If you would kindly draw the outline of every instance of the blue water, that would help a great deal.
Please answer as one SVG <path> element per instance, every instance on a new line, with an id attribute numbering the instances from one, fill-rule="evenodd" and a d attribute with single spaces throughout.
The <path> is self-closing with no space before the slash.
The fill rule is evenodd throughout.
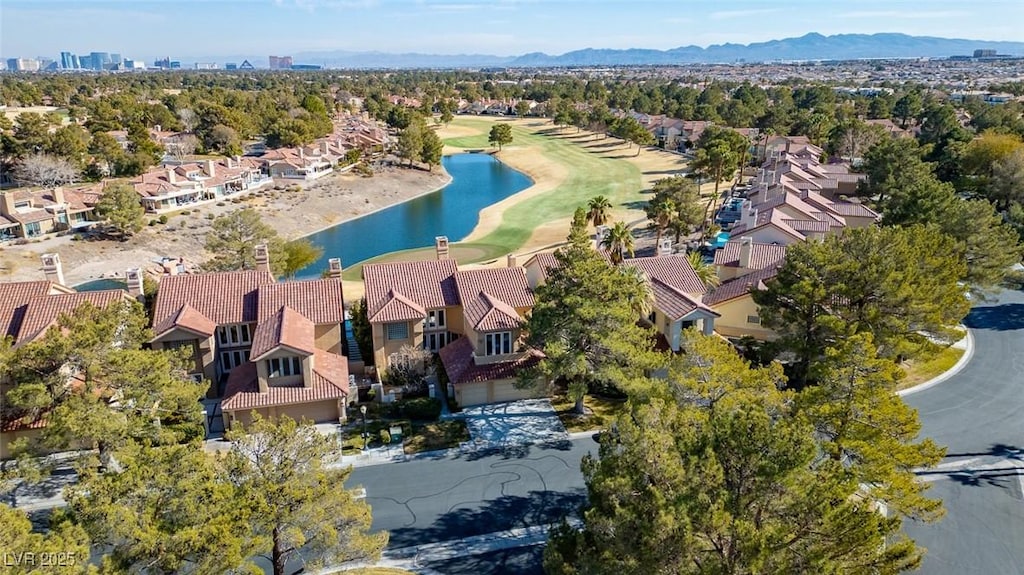
<path id="1" fill-rule="evenodd" d="M 126 289 L 126 284 L 124 279 L 113 279 L 109 278 L 107 279 L 101 279 L 93 280 L 74 286 L 75 290 L 80 292 L 109 290 L 114 289 Z"/>
<path id="2" fill-rule="evenodd" d="M 459 241 L 468 235 L 477 224 L 482 209 L 529 187 L 533 183 L 527 176 L 505 165 L 486 154 L 459 154 L 443 158 L 442 163 L 453 179 L 449 185 L 440 190 L 353 220 L 348 221 L 309 236 L 309 241 L 325 250 L 321 258 L 297 274 L 299 278 L 319 277 L 329 258 L 340 257 L 345 268 L 374 257 L 394 251 L 432 246 L 436 236 L 445 235 L 452 242 Z"/>

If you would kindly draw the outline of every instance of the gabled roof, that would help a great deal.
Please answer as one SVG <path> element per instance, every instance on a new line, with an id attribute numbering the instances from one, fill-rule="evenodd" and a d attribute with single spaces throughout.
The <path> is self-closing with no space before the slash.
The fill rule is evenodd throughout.
<path id="1" fill-rule="evenodd" d="M 426 318 L 426 310 L 417 303 L 411 300 L 402 294 L 391 290 L 386 297 L 385 302 L 376 313 L 368 318 L 370 322 L 390 322 L 413 321 Z"/>
<path id="2" fill-rule="evenodd" d="M 87 301 L 96 307 L 105 308 L 117 302 L 123 301 L 130 298 L 125 290 L 103 290 L 99 291 L 51 295 L 39 295 L 30 299 L 25 309 L 21 327 L 15 340 L 16 345 L 36 339 L 48 328 L 56 322 L 62 314 L 71 314 Z"/>
<path id="3" fill-rule="evenodd" d="M 268 272 L 247 270 L 242 271 L 179 275 L 164 277 L 160 282 L 153 311 L 154 323 L 153 328 L 156 333 L 164 333 L 174 326 L 174 321 L 183 305 L 188 305 L 217 325 L 255 322 L 257 318 L 257 291 L 259 287 L 275 283 L 275 278 Z"/>
<path id="4" fill-rule="evenodd" d="M 751 242 L 750 260 L 748 269 L 756 270 L 771 266 L 784 259 L 786 252 L 786 246 L 774 244 Z M 739 267 L 739 259 L 742 247 L 741 239 L 732 239 L 726 243 L 723 249 L 716 250 L 714 264 L 729 267 Z"/>
<path id="5" fill-rule="evenodd" d="M 183 304 L 167 325 L 167 329 L 163 332 L 157 333 L 153 339 L 157 339 L 169 331 L 177 328 L 181 328 L 206 337 L 212 336 L 216 330 L 216 324 L 197 310 L 188 304 Z"/>
<path id="6" fill-rule="evenodd" d="M 654 307 L 658 309 L 672 321 L 679 321 L 699 309 L 704 311 L 711 315 L 717 316 L 718 314 L 705 306 L 701 301 L 700 296 L 688 294 L 673 286 L 651 277 L 651 288 L 654 298 Z"/>
<path id="7" fill-rule="evenodd" d="M 344 302 L 341 282 L 336 279 L 316 279 L 316 280 L 280 282 L 268 285 L 261 285 L 258 289 L 258 317 L 260 321 L 274 314 L 283 306 L 288 306 L 317 325 L 332 324 L 340 324 L 344 322 Z"/>
<path id="8" fill-rule="evenodd" d="M 224 399 L 221 405 L 223 411 L 227 412 L 341 399 L 349 395 L 347 362 L 344 357 L 317 349 L 314 358 L 314 369 L 310 387 L 294 386 L 270 386 L 267 392 L 260 394 L 257 376 L 257 367 L 255 363 L 248 362 L 232 370 L 228 378 Z"/>
<path id="9" fill-rule="evenodd" d="M 474 330 L 481 332 L 507 330 L 519 327 L 522 321 L 516 310 L 511 306 L 491 295 L 485 292 L 481 292 L 479 297 L 486 302 L 490 308 L 479 320 L 474 326 Z"/>
<path id="10" fill-rule="evenodd" d="M 647 275 L 650 279 L 659 281 L 681 292 L 689 294 L 705 294 L 706 288 L 703 283 L 698 277 L 686 257 L 681 255 L 662 255 L 658 256 L 632 258 L 624 261 L 623 265 L 636 267 Z"/>
<path id="11" fill-rule="evenodd" d="M 462 303 L 465 321 L 477 331 L 487 331 L 506 330 L 519 326 L 521 320 L 516 308 L 533 307 L 535 299 L 526 279 L 525 269 L 520 267 L 470 270 L 456 272 L 454 277 L 459 298 Z"/>
<path id="12" fill-rule="evenodd" d="M 764 282 L 776 276 L 779 270 L 779 266 L 771 266 L 725 282 L 703 297 L 703 304 L 712 307 L 738 298 L 747 295 L 752 289 L 765 289 Z"/>
<path id="13" fill-rule="evenodd" d="M 548 270 L 556 268 L 560 265 L 553 252 L 542 252 L 534 255 L 526 261 L 527 267 L 531 261 L 536 261 L 538 267 L 542 278 L 546 280 L 548 276 Z"/>
<path id="14" fill-rule="evenodd" d="M 536 350 L 530 350 L 510 361 L 503 361 L 477 365 L 474 359 L 474 350 L 473 343 L 467 337 L 462 337 L 440 349 L 439 355 L 445 368 L 446 374 L 451 382 L 456 385 L 467 383 L 516 378 L 521 371 L 534 366 L 544 357 L 542 353 Z"/>
<path id="15" fill-rule="evenodd" d="M 384 315 L 375 320 L 383 307 L 394 299 L 392 294 L 396 292 L 423 310 L 436 309 L 460 304 L 452 275 L 458 270 L 455 260 L 444 260 L 388 263 L 365 265 L 362 270 L 364 281 L 367 305 L 367 314 L 371 321 L 378 322 L 399 320 L 386 320 Z"/>
<path id="16" fill-rule="evenodd" d="M 28 303 L 32 298 L 49 294 L 54 290 L 59 290 L 70 292 L 71 290 L 48 281 L 29 281 L 27 282 L 8 282 L 0 283 L 0 337 L 16 337 L 21 327 L 24 313 Z"/>
<path id="17" fill-rule="evenodd" d="M 251 352 L 252 361 L 260 360 L 266 355 L 281 347 L 285 347 L 306 355 L 312 355 L 315 351 L 315 327 L 311 321 L 289 307 L 283 306 L 276 313 L 260 322 L 254 331 Z"/>

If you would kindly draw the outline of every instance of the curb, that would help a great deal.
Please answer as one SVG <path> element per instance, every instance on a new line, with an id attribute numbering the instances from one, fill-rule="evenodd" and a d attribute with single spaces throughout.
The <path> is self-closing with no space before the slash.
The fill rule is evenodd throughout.
<path id="1" fill-rule="evenodd" d="M 966 345 L 965 352 L 955 364 L 947 371 L 935 377 L 930 380 L 903 390 L 897 391 L 897 396 L 904 397 L 922 391 L 944 382 L 959 373 L 967 364 L 973 356 L 974 350 L 974 339 L 971 330 L 968 328 L 965 335 Z"/>

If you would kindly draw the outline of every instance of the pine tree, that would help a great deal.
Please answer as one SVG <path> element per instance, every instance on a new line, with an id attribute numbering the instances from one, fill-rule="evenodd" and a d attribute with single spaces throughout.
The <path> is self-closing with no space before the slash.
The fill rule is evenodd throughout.
<path id="1" fill-rule="evenodd" d="M 575 214 L 568 245 L 554 254 L 560 265 L 548 271 L 546 283 L 536 289 L 536 303 L 525 327 L 529 345 L 546 353 L 540 367 L 547 381 L 560 380 L 566 382 L 577 413 L 583 414 L 583 398 L 592 384 L 600 384 L 625 389 L 651 360 L 652 332 L 637 325 L 636 302 L 646 298 L 638 282 L 628 281 L 593 249 L 586 230 L 587 225 L 586 212 L 580 207 Z M 537 374 L 529 373 L 522 378 L 530 384 L 535 384 Z"/>
<path id="2" fill-rule="evenodd" d="M 343 487 L 351 472 L 351 468 L 327 468 L 341 458 L 341 446 L 335 436 L 322 435 L 309 423 L 299 424 L 287 417 L 271 421 L 255 417 L 247 430 L 237 426 L 227 434 L 234 444 L 223 462 L 230 481 L 236 488 L 234 504 L 249 515 L 249 536 L 253 548 L 270 556 L 274 575 L 284 575 L 287 561 L 300 556 L 307 569 L 322 564 L 377 559 L 387 540 L 387 533 L 368 534 L 371 522 L 370 508 L 366 503 L 355 499 L 352 492 Z"/>

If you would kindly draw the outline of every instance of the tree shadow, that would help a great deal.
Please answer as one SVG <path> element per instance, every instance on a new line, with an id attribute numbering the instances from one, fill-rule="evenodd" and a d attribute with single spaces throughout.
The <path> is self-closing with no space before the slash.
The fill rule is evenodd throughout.
<path id="1" fill-rule="evenodd" d="M 586 499 L 585 490 L 581 488 L 569 492 L 533 491 L 524 496 L 516 495 L 507 495 L 485 502 L 461 503 L 444 514 L 428 527 L 411 527 L 391 530 L 388 546 L 394 549 L 431 543 L 448 541 L 518 528 L 555 523 L 564 517 L 577 514 Z"/>
<path id="2" fill-rule="evenodd" d="M 992 306 L 978 307 L 973 308 L 964 321 L 965 326 L 974 329 L 1001 331 L 1012 331 L 1024 328 L 1024 304 L 1018 303 L 1011 303 Z"/>
<path id="3" fill-rule="evenodd" d="M 543 545 L 534 545 L 527 547 L 522 547 L 502 550 L 484 554 L 474 555 L 436 562 L 428 562 L 427 566 L 435 572 L 453 575 L 543 575 Z"/>

